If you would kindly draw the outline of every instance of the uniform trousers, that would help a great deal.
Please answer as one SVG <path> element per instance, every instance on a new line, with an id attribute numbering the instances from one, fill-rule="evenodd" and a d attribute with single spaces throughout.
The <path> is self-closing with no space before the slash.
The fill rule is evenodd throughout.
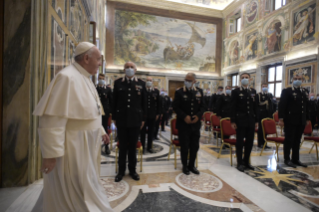
<path id="1" fill-rule="evenodd" d="M 137 158 L 136 157 L 136 146 L 138 141 L 138 137 L 140 132 L 140 127 L 119 127 L 118 126 L 117 131 L 119 142 L 119 159 L 118 163 L 119 167 L 119 174 L 125 175 L 126 165 L 126 158 L 128 154 L 128 164 L 129 172 L 131 173 L 135 173 L 136 171 Z"/>
<path id="2" fill-rule="evenodd" d="M 290 151 L 292 148 L 292 161 L 295 162 L 299 161 L 299 155 L 301 138 L 305 127 L 304 125 L 292 125 L 288 123 L 285 123 L 284 128 L 285 135 L 284 146 L 284 160 L 290 161 Z"/>
<path id="3" fill-rule="evenodd" d="M 311 117 L 311 118 L 310 122 L 311 120 L 312 130 L 314 130 L 314 125 L 315 127 L 317 117 L 315 116 L 317 115 L 313 114 L 309 116 Z"/>
<path id="4" fill-rule="evenodd" d="M 161 114 L 158 119 L 157 121 L 156 119 L 154 126 L 155 124 L 154 129 L 154 138 L 157 138 L 158 137 L 158 133 L 161 120 Z"/>
<path id="5" fill-rule="evenodd" d="M 165 129 L 165 124 L 167 124 L 168 120 L 168 115 L 169 115 L 167 111 L 166 110 L 163 114 L 163 116 L 161 122 L 161 128 L 163 132 Z"/>
<path id="6" fill-rule="evenodd" d="M 254 140 L 254 136 L 255 130 L 254 126 L 243 127 L 237 126 L 236 133 L 236 149 L 237 165 L 245 165 L 249 164 L 249 160 L 253 145 Z M 242 157 L 243 151 L 243 146 L 245 147 L 245 151 L 244 158 Z M 245 143 L 244 141 L 245 138 Z"/>
<path id="7" fill-rule="evenodd" d="M 108 133 L 107 129 L 108 131 L 108 124 L 109 114 L 107 115 L 102 116 L 102 125 L 107 133 Z"/>
<path id="8" fill-rule="evenodd" d="M 147 119 L 141 131 L 141 141 L 143 148 L 143 152 L 145 152 L 145 144 L 146 132 L 146 128 L 148 132 L 147 131 L 148 136 L 147 149 L 148 150 L 152 149 L 153 135 L 154 126 L 155 122 L 155 121 L 154 117 L 153 119 Z"/>
<path id="9" fill-rule="evenodd" d="M 189 166 L 187 167 L 193 168 L 195 165 L 196 156 L 199 149 L 200 130 L 198 129 L 193 129 L 189 128 L 184 130 L 182 129 L 178 129 L 178 133 L 181 150 L 181 157 L 182 165 L 185 167 Z M 189 163 L 188 160 L 188 153 L 189 155 Z"/>

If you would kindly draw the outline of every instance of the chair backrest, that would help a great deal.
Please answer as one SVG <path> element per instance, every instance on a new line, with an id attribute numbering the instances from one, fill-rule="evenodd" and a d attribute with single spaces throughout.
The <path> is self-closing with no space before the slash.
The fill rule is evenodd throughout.
<path id="1" fill-rule="evenodd" d="M 218 126 L 219 128 L 220 124 L 220 120 L 217 116 L 216 114 L 212 114 L 210 118 L 211 122 L 213 127 L 217 127 Z"/>
<path id="2" fill-rule="evenodd" d="M 178 130 L 176 128 L 176 120 L 178 119 L 174 118 L 171 120 L 171 134 L 175 136 L 178 136 Z"/>
<path id="3" fill-rule="evenodd" d="M 210 117 L 212 113 L 208 111 L 209 112 L 205 112 L 203 115 L 204 120 L 205 124 L 210 124 L 211 122 Z"/>
<path id="4" fill-rule="evenodd" d="M 273 114 L 273 118 L 275 122 L 279 122 L 278 111 L 277 111 Z"/>
<path id="5" fill-rule="evenodd" d="M 266 119 L 262 119 L 262 127 L 264 135 L 264 138 L 268 137 L 266 136 L 272 134 L 276 134 L 277 137 L 277 133 L 276 124 L 275 120 L 268 118 L 264 118 Z"/>
<path id="6" fill-rule="evenodd" d="M 230 118 L 225 118 L 220 120 L 221 134 L 223 140 L 224 135 L 225 136 L 229 136 L 236 135 L 236 130 L 232 128 Z"/>
<path id="7" fill-rule="evenodd" d="M 312 125 L 310 120 L 309 123 L 306 125 L 303 133 L 306 134 L 311 134 L 312 136 Z"/>

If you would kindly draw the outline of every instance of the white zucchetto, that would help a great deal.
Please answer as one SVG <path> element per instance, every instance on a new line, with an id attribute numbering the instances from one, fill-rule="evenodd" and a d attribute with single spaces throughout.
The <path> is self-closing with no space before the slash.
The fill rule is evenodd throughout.
<path id="1" fill-rule="evenodd" d="M 75 57 L 79 55 L 84 53 L 90 49 L 95 46 L 95 45 L 89 42 L 81 42 L 76 46 L 74 56 Z"/>

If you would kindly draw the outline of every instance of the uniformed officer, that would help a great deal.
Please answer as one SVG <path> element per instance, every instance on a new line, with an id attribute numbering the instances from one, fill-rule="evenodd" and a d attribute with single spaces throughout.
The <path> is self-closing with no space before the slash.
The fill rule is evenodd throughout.
<path id="1" fill-rule="evenodd" d="M 272 118 L 273 112 L 274 114 L 273 103 L 273 95 L 270 93 L 268 93 L 268 85 L 265 83 L 263 83 L 262 86 L 262 93 L 261 91 L 258 95 L 257 93 L 257 97 L 259 104 L 258 111 L 259 119 L 258 126 L 259 124 L 258 133 L 258 146 L 259 148 L 263 148 L 265 142 L 264 140 L 262 126 L 262 122 L 261 124 L 262 119 L 267 118 Z M 271 147 L 266 146 L 265 149 L 269 149 Z"/>
<path id="2" fill-rule="evenodd" d="M 124 66 L 125 76 L 116 80 L 114 83 L 113 98 L 113 110 L 112 117 L 117 128 L 117 132 L 119 141 L 119 159 L 118 163 L 119 167 L 119 171 L 115 179 L 116 182 L 120 182 L 125 174 L 126 164 L 126 158 L 128 153 L 128 166 L 131 177 L 135 180 L 140 180 L 139 176 L 136 172 L 136 147 L 140 130 L 143 126 L 146 119 L 147 110 L 147 106 L 145 86 L 145 82 L 139 79 L 135 76 L 136 70 L 136 65 L 131 62 L 127 62 Z"/>
<path id="3" fill-rule="evenodd" d="M 185 78 L 184 86 L 175 92 L 175 98 L 173 102 L 173 108 L 177 116 L 176 127 L 178 130 L 178 135 L 180 143 L 181 149 L 181 159 L 183 166 L 183 174 L 189 175 L 191 170 L 195 174 L 199 174 L 199 171 L 195 167 L 195 163 L 197 152 L 199 148 L 200 131 L 201 123 L 201 118 L 205 110 L 205 107 L 203 97 L 203 91 L 195 87 L 194 84 L 196 81 L 196 75 L 193 73 L 188 73 Z M 189 162 L 188 159 L 188 153 L 189 155 Z"/>
<path id="4" fill-rule="evenodd" d="M 316 124 L 317 114 L 317 103 L 315 98 L 314 97 L 314 93 L 310 93 L 309 96 L 309 110 L 310 120 L 312 125 L 312 129 L 314 129 L 314 125 Z"/>
<path id="5" fill-rule="evenodd" d="M 160 111 L 160 105 L 161 103 L 159 97 L 160 95 L 158 90 L 153 88 L 153 80 L 151 77 L 147 77 L 146 86 L 147 109 L 147 117 L 144 126 L 141 131 L 141 142 L 143 146 L 143 150 L 145 153 L 145 147 L 146 127 L 148 130 L 148 134 L 147 151 L 151 153 L 153 153 L 152 146 L 153 136 L 153 132 L 155 125 L 155 121 L 159 119 Z"/>
<path id="6" fill-rule="evenodd" d="M 211 94 L 209 89 L 207 89 L 205 94 L 204 95 L 204 102 L 207 108 L 205 108 L 208 112 L 209 110 L 209 106 L 211 95 Z"/>
<path id="7" fill-rule="evenodd" d="M 154 140 L 159 140 L 158 136 L 159 126 L 160 128 L 161 119 L 163 118 L 164 108 L 164 100 L 162 96 L 163 95 L 159 95 L 159 103 L 160 101 L 159 107 L 160 115 L 159 113 L 159 118 L 155 121 L 154 134 Z"/>
<path id="8" fill-rule="evenodd" d="M 258 127 L 258 112 L 257 114 L 258 100 L 256 94 L 256 90 L 249 87 L 250 75 L 249 73 L 243 73 L 240 75 L 241 83 L 241 87 L 233 90 L 231 94 L 231 124 L 234 129 L 236 129 L 236 149 L 237 165 L 237 169 L 242 172 L 247 168 L 248 169 L 254 170 L 254 168 L 249 162 L 251 152 L 253 145 L 255 129 Z M 243 151 L 243 146 L 245 146 L 245 153 L 243 159 L 242 155 Z M 244 144 L 244 137 L 245 139 L 245 145 Z"/>
<path id="9" fill-rule="evenodd" d="M 281 96 L 278 108 L 279 124 L 284 127 L 285 136 L 284 147 L 284 161 L 286 165 L 295 168 L 299 166 L 307 167 L 308 166 L 300 162 L 299 157 L 300 143 L 301 139 L 306 123 L 310 120 L 309 113 L 309 103 L 307 94 L 305 90 L 301 88 L 303 78 L 301 73 L 293 77 L 293 86 L 282 90 Z M 290 161 L 290 151 L 292 148 L 292 157 Z"/>
<path id="10" fill-rule="evenodd" d="M 223 92 L 223 87 L 221 86 L 219 86 L 217 92 L 213 94 L 212 95 L 210 99 L 209 105 L 208 109 L 209 107 L 209 110 L 214 112 L 215 114 L 216 112 L 216 103 L 219 98 L 220 97 L 224 95 Z"/>
<path id="11" fill-rule="evenodd" d="M 98 77 L 98 85 L 96 86 L 98 94 L 104 110 L 105 114 L 106 115 L 102 116 L 102 125 L 107 132 L 108 125 L 108 121 L 111 111 L 111 107 L 113 103 L 113 97 L 112 93 L 111 88 L 110 88 L 106 86 L 105 75 L 103 74 L 99 74 Z M 110 152 L 108 144 L 106 145 L 105 146 L 105 152 L 106 154 L 110 154 Z"/>
<path id="12" fill-rule="evenodd" d="M 218 99 L 216 103 L 216 108 L 215 110 L 218 117 L 220 119 L 228 117 L 232 116 L 231 115 L 231 91 L 232 91 L 230 86 L 226 86 L 225 89 L 225 95 L 221 95 Z"/>
<path id="13" fill-rule="evenodd" d="M 165 125 L 167 125 L 169 117 L 169 109 L 171 106 L 171 100 L 169 96 L 168 96 L 166 92 L 164 92 L 164 98 L 163 96 L 164 103 L 163 107 L 164 107 L 163 115 L 161 123 L 162 131 L 166 132 L 165 131 Z"/>

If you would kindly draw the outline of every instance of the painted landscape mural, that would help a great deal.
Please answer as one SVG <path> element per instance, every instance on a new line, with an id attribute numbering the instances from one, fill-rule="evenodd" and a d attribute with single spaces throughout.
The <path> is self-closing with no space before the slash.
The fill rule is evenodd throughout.
<path id="1" fill-rule="evenodd" d="M 127 61 L 134 61 L 139 67 L 174 70 L 179 69 L 191 71 L 196 71 L 215 72 L 216 33 L 216 25 L 176 19 L 125 11 L 117 10 L 115 14 L 115 41 L 114 64 L 122 66 Z"/>

